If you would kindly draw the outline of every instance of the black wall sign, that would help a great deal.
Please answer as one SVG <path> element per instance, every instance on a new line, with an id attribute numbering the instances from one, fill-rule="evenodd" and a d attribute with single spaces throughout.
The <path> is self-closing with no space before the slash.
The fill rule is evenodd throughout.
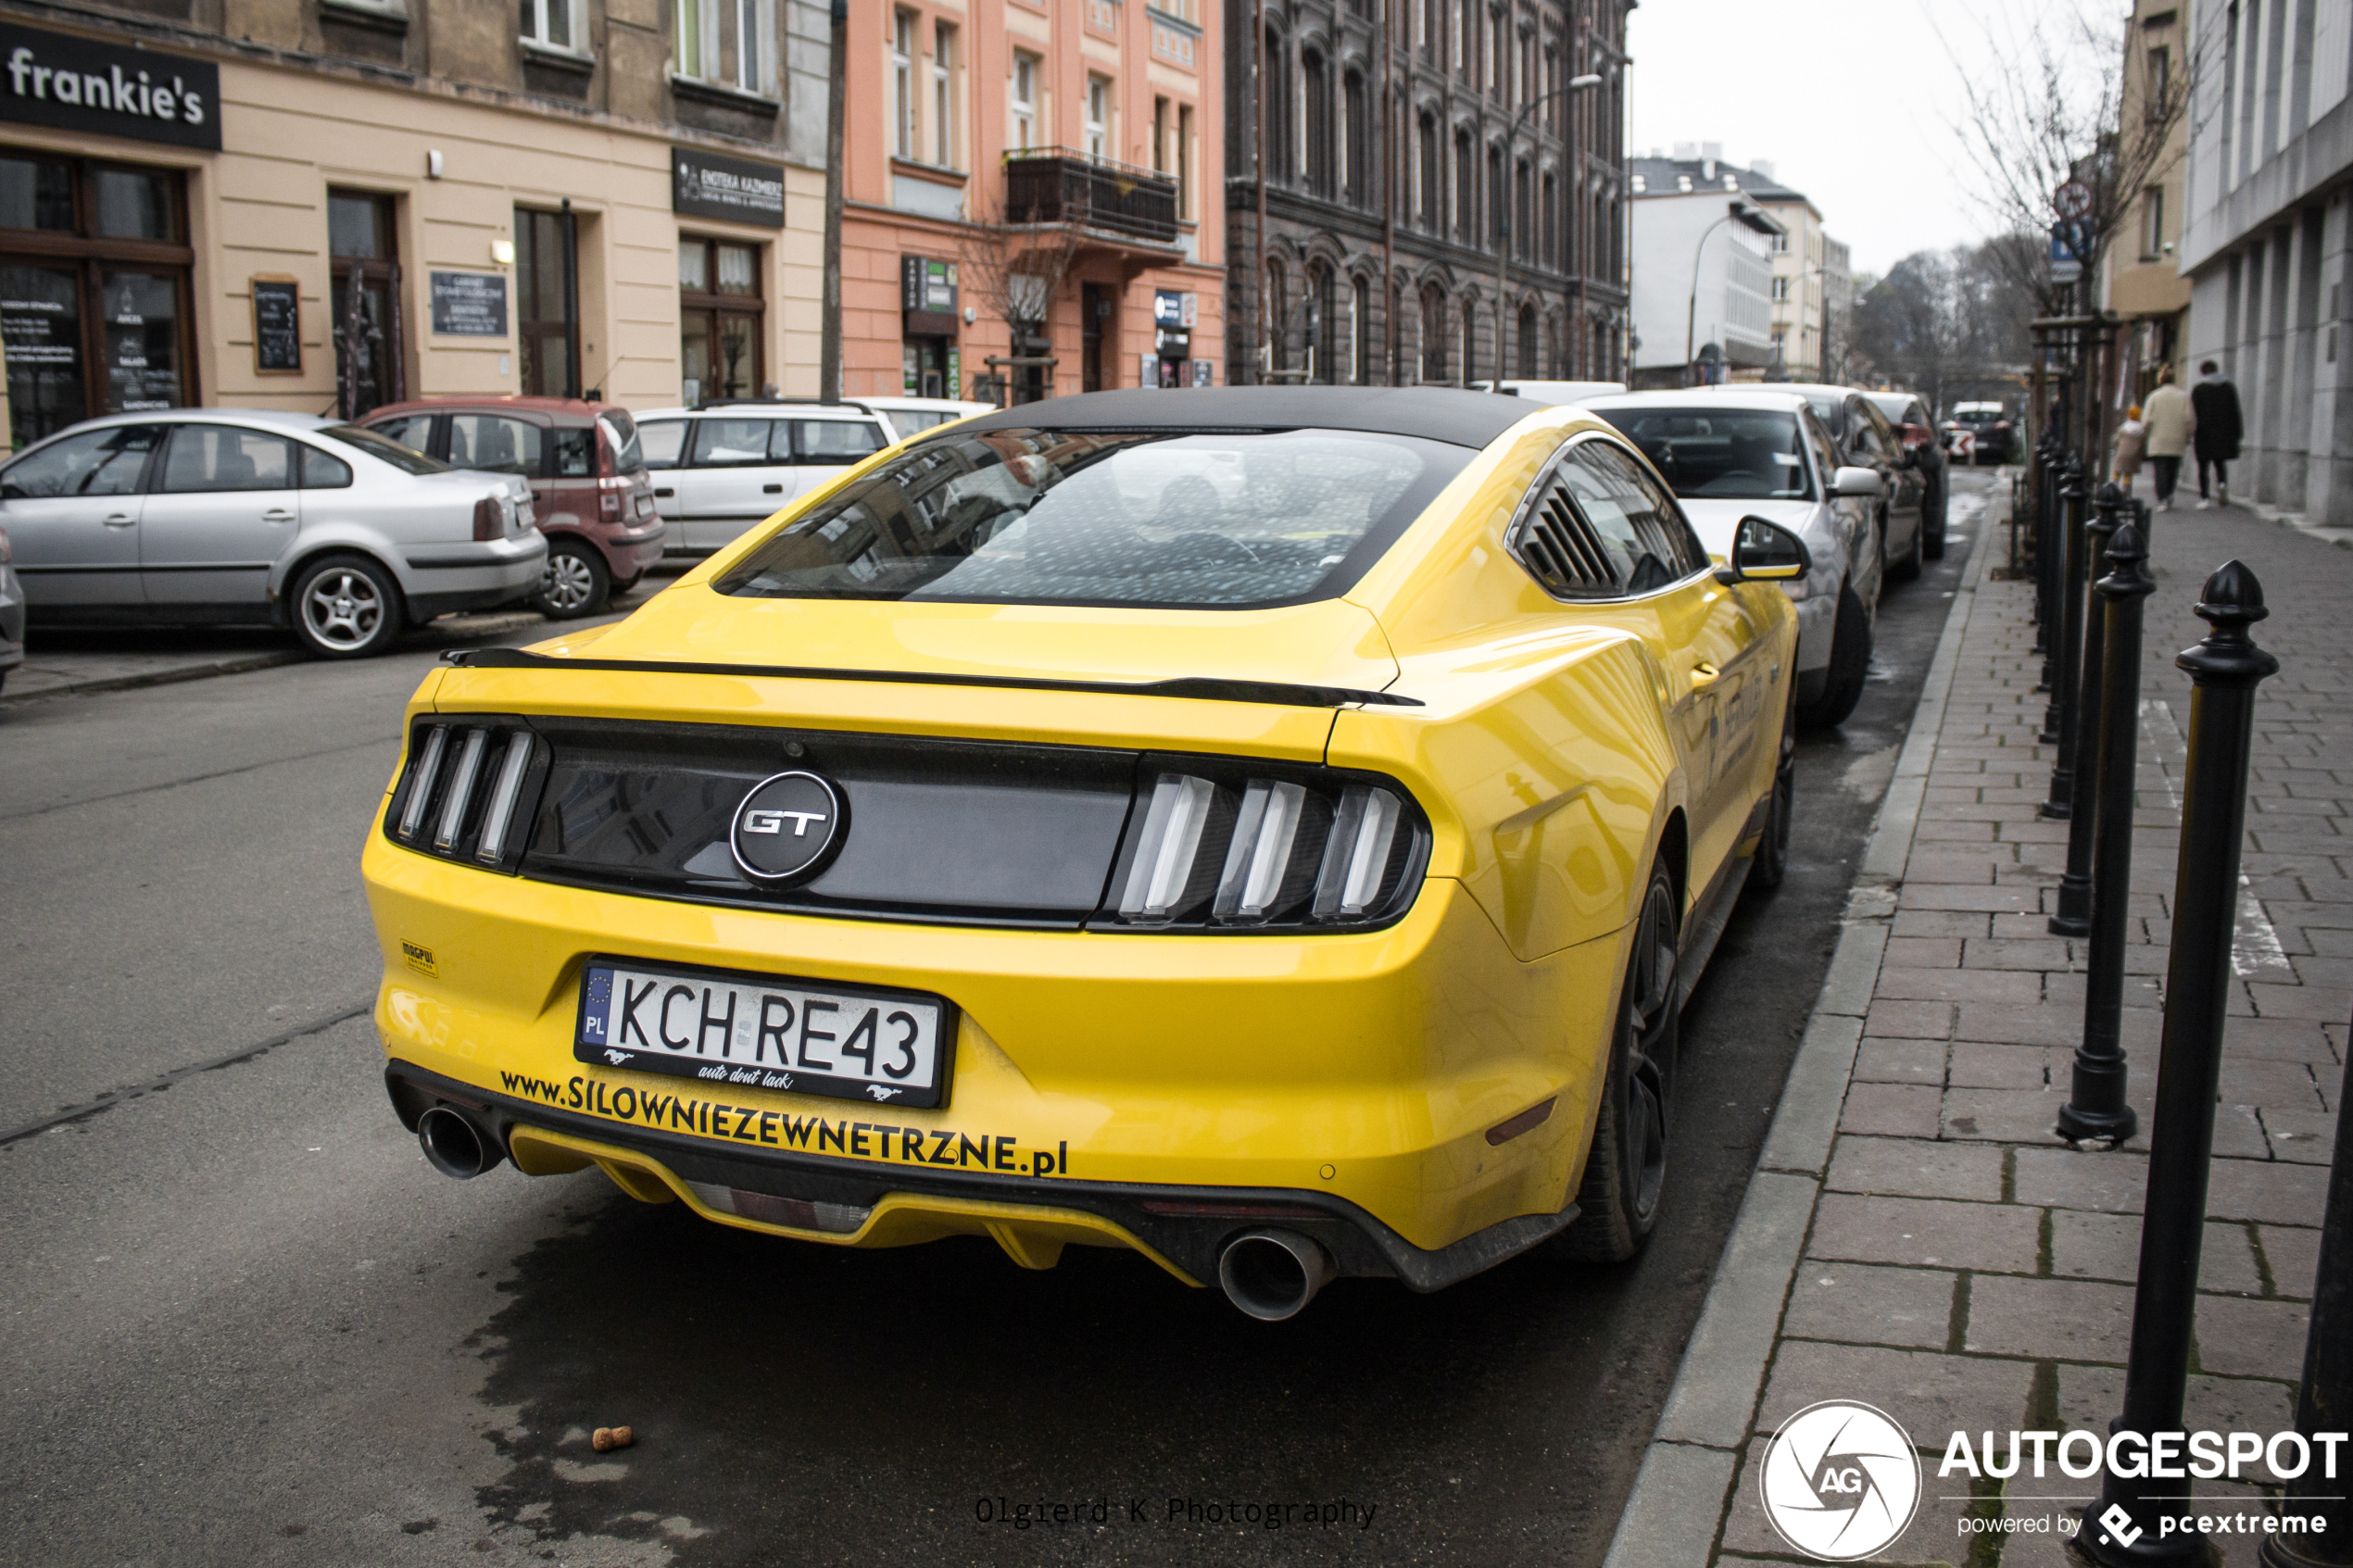
<path id="1" fill-rule="evenodd" d="M 254 315 L 256 368 L 258 371 L 299 371 L 302 368 L 300 332 L 299 285 L 296 280 L 256 277 L 250 283 Z"/>
<path id="2" fill-rule="evenodd" d="M 745 161 L 682 148 L 673 148 L 673 213 L 782 230 L 785 225 L 784 166 Z"/>
<path id="3" fill-rule="evenodd" d="M 0 119 L 54 128 L 213 150 L 222 147 L 219 110 L 220 77 L 216 64 L 13 25 L 0 25 Z"/>
<path id="4" fill-rule="evenodd" d="M 508 333 L 507 280 L 502 273 L 430 271 L 431 329 L 434 334 L 482 337 L 505 337 Z"/>

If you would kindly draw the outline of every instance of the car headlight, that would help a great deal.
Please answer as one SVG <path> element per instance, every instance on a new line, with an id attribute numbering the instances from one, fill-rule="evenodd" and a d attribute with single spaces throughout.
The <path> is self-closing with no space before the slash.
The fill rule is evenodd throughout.
<path id="1" fill-rule="evenodd" d="M 1366 926 L 1391 921 L 1408 904 L 1428 850 L 1428 830 L 1418 809 L 1395 784 L 1322 769 L 1288 769 L 1172 759 L 1149 771 L 1114 874 L 1115 923 L 1123 926 L 1213 930 Z"/>

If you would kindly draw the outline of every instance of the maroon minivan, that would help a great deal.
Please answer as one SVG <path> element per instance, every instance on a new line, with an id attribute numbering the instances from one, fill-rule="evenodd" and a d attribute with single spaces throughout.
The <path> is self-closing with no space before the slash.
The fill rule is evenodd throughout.
<path id="1" fill-rule="evenodd" d="M 539 529 L 548 537 L 547 569 L 530 603 L 551 619 L 572 619 L 602 610 L 614 589 L 633 586 L 662 552 L 666 522 L 656 514 L 653 488 L 634 421 L 625 408 L 600 402 L 535 396 L 446 396 L 416 399 L 378 408 L 358 423 L 458 468 L 521 474 L 531 483 Z"/>

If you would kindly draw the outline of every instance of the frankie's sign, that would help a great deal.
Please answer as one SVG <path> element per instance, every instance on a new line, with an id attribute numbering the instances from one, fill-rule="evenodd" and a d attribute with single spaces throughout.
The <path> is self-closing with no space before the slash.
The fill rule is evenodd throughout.
<path id="1" fill-rule="evenodd" d="M 216 151 L 222 146 L 219 109 L 220 78 L 217 65 L 182 56 L 12 25 L 0 25 L 0 119 L 82 132 L 116 136 Z"/>

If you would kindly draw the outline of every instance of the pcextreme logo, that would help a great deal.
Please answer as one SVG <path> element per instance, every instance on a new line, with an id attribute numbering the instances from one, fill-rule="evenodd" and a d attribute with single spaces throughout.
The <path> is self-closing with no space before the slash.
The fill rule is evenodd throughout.
<path id="1" fill-rule="evenodd" d="M 1797 1551 L 1821 1562 L 1850 1562 L 1870 1557 L 1898 1538 L 1910 1524 L 1921 1495 L 1921 1470 L 1908 1436 L 1894 1420 L 1871 1405 L 1831 1399 L 1811 1405 L 1791 1416 L 1772 1436 L 1760 1474 L 1761 1502 L 1773 1527 Z"/>

